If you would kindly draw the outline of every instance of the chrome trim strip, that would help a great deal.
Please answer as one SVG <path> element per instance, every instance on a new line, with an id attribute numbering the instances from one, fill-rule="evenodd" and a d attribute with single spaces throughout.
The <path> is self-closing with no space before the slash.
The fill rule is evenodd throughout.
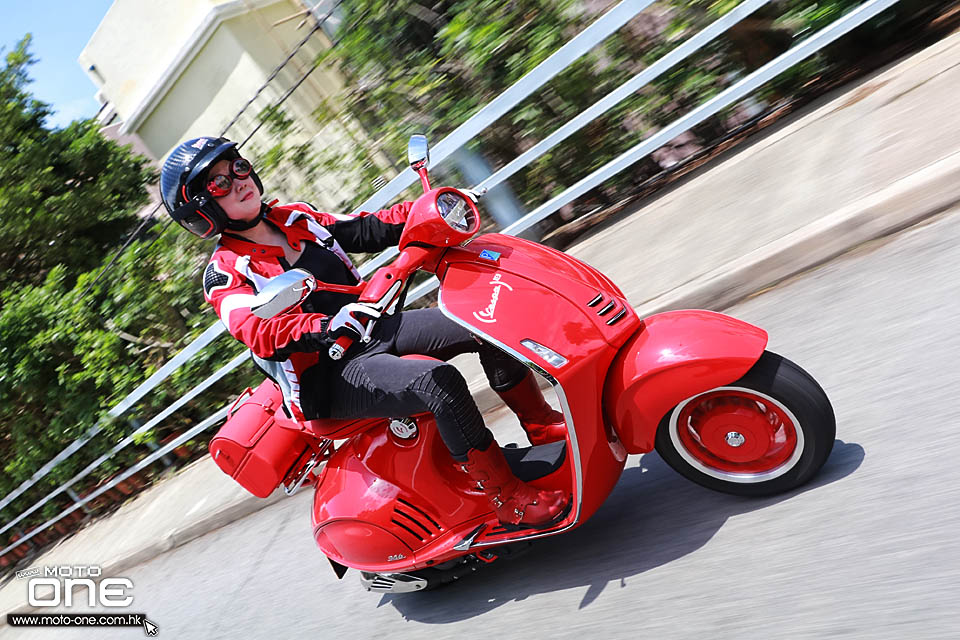
<path id="1" fill-rule="evenodd" d="M 573 459 L 576 500 L 574 517 L 570 524 L 564 528 L 544 533 L 536 533 L 520 538 L 514 538 L 509 541 L 527 540 L 543 537 L 566 531 L 575 526 L 579 521 L 581 511 L 583 495 L 583 483 L 580 451 L 576 435 L 576 430 L 568 400 L 562 386 L 554 377 L 526 356 L 497 340 L 488 334 L 451 313 L 449 309 L 444 305 L 441 287 L 438 293 L 438 307 L 444 315 L 472 332 L 486 341 L 507 353 L 526 365 L 547 379 L 557 394 L 566 423 L 570 446 L 569 451 Z M 470 548 L 485 546 L 503 544 L 503 540 L 474 543 Z"/>
<path id="2" fill-rule="evenodd" d="M 597 315 L 602 316 L 610 312 L 614 308 L 616 307 L 616 302 L 612 300 L 603 308 L 599 311 Z"/>
<path id="3" fill-rule="evenodd" d="M 452 547 L 454 550 L 465 551 L 469 549 L 478 535 L 487 527 L 486 523 L 479 525 L 460 542 Z"/>
<path id="4" fill-rule="evenodd" d="M 614 316 L 605 323 L 608 325 L 612 325 L 614 324 L 625 316 L 627 310 L 625 306 Z"/>
<path id="5" fill-rule="evenodd" d="M 587 304 L 588 307 L 593 307 L 598 305 L 604 298 L 603 294 L 598 294 L 596 297 L 589 302 Z"/>

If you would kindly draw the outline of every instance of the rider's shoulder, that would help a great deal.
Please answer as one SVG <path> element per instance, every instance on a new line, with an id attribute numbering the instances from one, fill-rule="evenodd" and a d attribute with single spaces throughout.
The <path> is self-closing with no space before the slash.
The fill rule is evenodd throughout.
<path id="1" fill-rule="evenodd" d="M 219 243 L 214 249 L 208 260 L 208 265 L 216 265 L 221 268 L 225 268 L 234 270 L 236 261 L 242 256 L 236 250 L 221 243 Z"/>

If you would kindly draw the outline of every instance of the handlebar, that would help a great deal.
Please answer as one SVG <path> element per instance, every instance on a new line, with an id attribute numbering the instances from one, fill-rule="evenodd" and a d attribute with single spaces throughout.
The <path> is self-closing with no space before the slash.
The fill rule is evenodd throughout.
<path id="1" fill-rule="evenodd" d="M 339 360 L 354 342 L 354 338 L 349 335 L 341 335 L 328 350 L 328 356 L 333 360 Z M 364 343 L 370 342 L 372 333 L 376 320 L 370 318 L 365 325 L 365 331 L 360 341 Z"/>
<path id="2" fill-rule="evenodd" d="M 341 359 L 346 350 L 352 345 L 353 339 L 348 336 L 341 336 L 336 341 L 328 350 L 328 354 L 331 359 L 335 361 Z"/>

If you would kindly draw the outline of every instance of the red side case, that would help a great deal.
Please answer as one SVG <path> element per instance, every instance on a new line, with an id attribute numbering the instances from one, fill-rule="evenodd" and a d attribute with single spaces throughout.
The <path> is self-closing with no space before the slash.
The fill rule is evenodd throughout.
<path id="1" fill-rule="evenodd" d="M 255 496 L 263 498 L 268 496 L 278 487 L 299 458 L 304 455 L 309 447 L 307 442 L 294 423 L 282 416 L 282 393 L 273 381 L 268 379 L 259 385 L 250 398 L 232 412 L 225 423 L 210 442 L 209 450 L 219 467 Z M 281 425 L 280 421 L 288 423 L 287 427 Z"/>

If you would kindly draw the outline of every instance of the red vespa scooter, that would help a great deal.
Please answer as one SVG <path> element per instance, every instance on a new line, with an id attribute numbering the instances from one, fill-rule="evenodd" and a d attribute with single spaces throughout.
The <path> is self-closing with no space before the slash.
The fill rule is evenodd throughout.
<path id="1" fill-rule="evenodd" d="M 476 203 L 455 188 L 430 188 L 426 138 L 413 136 L 409 150 L 411 166 L 419 173 L 425 193 L 414 204 L 399 244 L 399 257 L 356 288 L 361 299 L 389 314 L 400 308 L 412 274 L 421 269 L 435 274 L 440 281 L 439 305 L 444 314 L 530 367 L 553 386 L 566 421 L 568 440 L 534 447 L 504 447 L 504 455 L 516 476 L 538 487 L 564 490 L 573 496 L 568 515 L 549 529 L 521 530 L 500 526 L 488 500 L 451 459 L 429 414 L 384 419 L 296 422 L 285 415 L 279 388 L 268 379 L 239 406 L 211 442 L 210 451 L 220 467 L 256 495 L 265 497 L 282 484 L 290 494 L 306 482 L 316 485 L 312 521 L 315 540 L 341 578 L 349 566 L 360 570 L 362 585 L 375 592 L 408 592 L 428 589 L 458 579 L 499 558 L 518 554 L 537 538 L 559 534 L 583 524 L 598 510 L 620 477 L 628 455 L 657 451 L 678 473 L 708 488 L 739 495 L 760 496 L 789 490 L 809 480 L 827 459 L 835 439 L 835 419 L 829 400 L 815 380 L 790 361 L 765 350 L 767 335 L 761 328 L 709 311 L 674 311 L 639 319 L 617 287 L 599 271 L 561 252 L 511 236 L 490 234 L 471 239 L 480 227 Z M 296 307 L 317 284 L 307 272 L 290 271 L 276 278 L 259 295 L 253 311 L 266 318 Z M 339 359 L 351 346 L 343 337 L 330 349 L 330 358 Z"/>

